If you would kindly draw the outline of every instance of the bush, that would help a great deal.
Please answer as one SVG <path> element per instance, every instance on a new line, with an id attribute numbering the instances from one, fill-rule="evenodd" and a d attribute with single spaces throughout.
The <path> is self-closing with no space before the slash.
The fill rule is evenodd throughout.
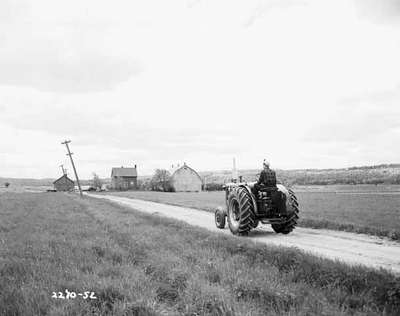
<path id="1" fill-rule="evenodd" d="M 92 186 L 95 190 L 97 189 L 101 190 L 103 185 L 103 181 L 100 178 L 96 173 L 93 173 Z"/>
<path id="2" fill-rule="evenodd" d="M 175 191 L 171 183 L 171 176 L 170 174 L 167 170 L 163 169 L 156 169 L 155 173 L 152 178 L 150 182 L 150 184 L 151 190 L 156 191 L 171 192 Z"/>
<path id="3" fill-rule="evenodd" d="M 202 188 L 203 190 L 208 191 L 222 191 L 223 189 L 223 184 L 221 183 L 208 183 L 202 186 Z"/>

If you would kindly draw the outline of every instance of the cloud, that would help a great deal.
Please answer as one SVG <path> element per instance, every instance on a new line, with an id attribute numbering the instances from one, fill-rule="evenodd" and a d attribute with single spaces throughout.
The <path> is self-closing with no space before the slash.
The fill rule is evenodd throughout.
<path id="1" fill-rule="evenodd" d="M 234 132 L 223 128 L 199 128 L 195 127 L 182 129 L 178 126 L 174 127 L 149 126 L 141 122 L 140 117 L 133 117 L 130 109 L 117 106 L 113 107 L 106 106 L 88 107 L 65 105 L 37 105 L 27 108 L 19 106 L 14 104 L 0 106 L 3 113 L 1 120 L 4 125 L 20 130 L 48 133 L 53 137 L 58 136 L 61 142 L 65 137 L 74 139 L 74 143 L 79 146 L 104 146 L 107 150 L 118 151 L 126 150 L 139 156 L 147 156 L 150 152 L 153 157 L 162 156 L 169 159 L 177 159 L 185 153 L 195 152 L 199 153 L 210 152 L 217 154 L 232 151 L 240 151 L 234 140 L 240 135 L 239 131 Z"/>
<path id="2" fill-rule="evenodd" d="M 400 157 L 395 145 L 400 142 L 400 110 L 398 106 L 400 99 L 400 89 L 394 89 L 371 93 L 344 99 L 333 108 L 325 110 L 325 115 L 319 117 L 319 121 L 311 125 L 302 135 L 300 141 L 305 149 L 298 157 L 301 161 L 309 161 L 309 166 L 330 167 L 341 167 L 357 165 L 366 165 L 400 161 Z"/>
<path id="3" fill-rule="evenodd" d="M 72 140 L 72 147 L 80 173 L 85 178 L 90 177 L 90 172 L 95 171 L 104 176 L 109 176 L 109 169 L 113 166 L 139 164 L 141 174 L 151 174 L 155 168 L 167 168 L 171 164 L 185 161 L 193 165 L 209 164 L 214 158 L 204 161 L 205 157 L 222 157 L 239 153 L 243 151 L 240 140 L 240 130 L 233 131 L 218 127 L 212 128 L 183 128 L 179 126 L 151 126 L 141 122 L 140 116 L 133 115 L 132 108 L 117 106 L 85 106 L 62 104 L 57 104 L 56 99 L 44 98 L 31 102 L 29 107 L 23 97 L 0 105 L 1 114 L 0 123 L 3 141 L 0 145 L 0 152 L 8 154 L 1 157 L 3 169 L 2 173 L 22 176 L 26 173 L 32 176 L 56 176 L 59 170 L 58 165 L 62 163 L 69 165 L 62 142 L 65 138 Z M 27 94 L 26 98 L 38 98 L 39 91 Z M 18 170 L 17 165 L 24 166 Z M 25 152 L 29 152 L 28 160 Z M 214 163 L 221 164 L 220 160 Z"/>
<path id="4" fill-rule="evenodd" d="M 48 0 L 0 0 L 0 76 L 0 152 L 4 152 L 0 166 L 10 175 L 50 175 L 66 157 L 61 141 L 70 137 L 81 172 L 90 175 L 91 170 L 108 176 L 110 166 L 138 162 L 141 171 L 185 161 L 202 170 L 230 167 L 233 155 L 243 168 L 258 166 L 266 155 L 277 168 L 326 167 L 365 164 L 365 157 L 397 161 L 393 144 L 399 140 L 398 122 L 398 92 L 389 90 L 400 84 L 399 29 L 390 25 L 379 25 L 369 20 L 361 20 L 352 1 L 291 0 L 287 1 L 217 1 L 213 2 L 177 1 L 133 1 L 119 0 L 115 2 L 92 0 L 60 2 Z M 249 20 L 250 29 L 243 29 L 243 23 L 253 10 L 254 14 Z M 380 91 L 372 94 L 364 91 Z M 25 171 L 17 166 L 26 166 Z"/>
<path id="5" fill-rule="evenodd" d="M 109 44 L 110 38 L 108 31 L 112 29 L 112 25 L 109 21 L 101 19 L 93 19 L 89 21 L 86 16 L 75 16 L 58 20 L 50 15 L 45 15 L 46 11 L 40 11 L 40 14 L 34 14 L 34 9 L 39 10 L 40 6 L 35 6 L 23 1 L 16 5 L 7 2 L 0 4 L 0 18 L 6 14 L 6 19 L 1 19 L 0 26 L 3 30 L 0 34 L 0 85 L 31 87 L 43 91 L 70 93 L 84 93 L 98 91 L 110 90 L 143 70 L 142 64 L 131 54 Z"/>
<path id="6" fill-rule="evenodd" d="M 350 106 L 354 105 L 367 104 L 374 104 L 386 108 L 390 106 L 396 108 L 400 99 L 400 85 L 395 88 L 372 92 L 368 92 L 363 95 L 359 95 L 345 98 L 342 99 L 340 103 L 345 106 L 349 105 Z"/>
<path id="7" fill-rule="evenodd" d="M 396 0 L 355 0 L 357 10 L 360 17 L 369 19 L 377 23 L 385 23 L 400 22 L 400 1 Z"/>
<path id="8" fill-rule="evenodd" d="M 310 142 L 331 142 L 335 144 L 343 143 L 361 145 L 367 147 L 380 138 L 392 139 L 399 139 L 400 123 L 400 110 L 397 105 L 400 101 L 400 87 L 390 90 L 379 91 L 358 96 L 343 98 L 339 104 L 335 107 L 335 111 L 330 113 L 326 113 L 325 119 L 309 128 L 303 136 L 304 140 Z"/>
<path id="9" fill-rule="evenodd" d="M 297 0 L 262 0 L 253 11 L 244 24 L 244 27 L 249 27 L 253 25 L 257 20 L 262 18 L 269 12 L 274 9 L 286 9 L 290 7 L 297 6 L 303 6 L 307 4 L 305 1 Z"/>
<path id="10" fill-rule="evenodd" d="M 0 24 L 14 21 L 24 16 L 29 13 L 30 6 L 28 2 L 24 0 L 2 0 L 0 3 Z"/>
<path id="11" fill-rule="evenodd" d="M 202 0 L 187 0 L 186 3 L 186 4 L 188 8 L 192 8 L 198 5 L 199 5 Z"/>
<path id="12" fill-rule="evenodd" d="M 25 50 L 12 55 L 4 56 L 4 53 L 0 53 L 0 85 L 25 86 L 32 87 L 42 91 L 47 91 L 69 93 L 81 93 L 97 91 L 111 90 L 120 83 L 128 80 L 131 76 L 139 74 L 141 70 L 140 66 L 131 60 L 124 58 L 107 56 L 103 56 L 97 52 L 77 52 L 75 56 L 62 56 L 57 52 L 53 52 L 47 49 L 44 49 L 35 53 L 41 57 L 35 58 L 33 52 Z"/>
<path id="13" fill-rule="evenodd" d="M 375 109 L 355 108 L 349 108 L 345 110 L 338 111 L 336 115 L 330 115 L 329 119 L 317 125 L 315 125 L 305 133 L 304 140 L 314 142 L 330 142 L 334 144 L 342 143 L 353 144 L 360 144 L 369 145 L 369 141 L 398 128 L 399 127 L 400 113 L 394 114 L 388 113 L 384 114 L 380 111 Z"/>

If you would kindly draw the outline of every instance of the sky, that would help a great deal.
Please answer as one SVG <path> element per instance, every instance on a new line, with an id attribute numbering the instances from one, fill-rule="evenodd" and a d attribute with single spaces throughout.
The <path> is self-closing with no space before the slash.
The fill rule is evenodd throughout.
<path id="1" fill-rule="evenodd" d="M 185 162 L 198 171 L 231 169 L 233 156 L 239 169 L 261 168 L 263 159 L 269 160 L 272 168 L 288 169 L 307 168 L 333 168 L 400 162 L 400 52 L 400 0 L 172 0 L 168 1 L 100 0 L 1 0 L 0 5 L 0 177 L 40 178 L 61 176 L 61 163 L 74 175 L 62 141 L 69 139 L 80 178 L 91 178 L 93 171 L 102 177 L 109 177 L 112 167 L 137 165 L 139 175 L 151 175 L 156 168 L 169 168 L 174 164 Z"/>

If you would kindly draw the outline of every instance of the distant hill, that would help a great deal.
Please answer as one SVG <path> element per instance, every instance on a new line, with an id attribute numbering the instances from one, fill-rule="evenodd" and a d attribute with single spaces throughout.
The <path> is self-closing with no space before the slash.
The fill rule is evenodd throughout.
<path id="1" fill-rule="evenodd" d="M 53 186 L 53 181 L 57 180 L 56 179 L 50 178 L 39 179 L 23 178 L 12 178 L 0 177 L 0 187 L 3 186 L 6 182 L 10 183 L 10 187 L 17 186 L 19 187 L 24 186 L 28 186 L 32 187 L 39 186 Z M 92 180 L 88 180 L 84 179 L 80 181 L 81 185 L 90 185 L 92 182 Z M 105 183 L 103 184 L 108 184 L 110 181 L 110 179 L 100 179 Z M 72 177 L 68 175 L 71 179 L 75 181 L 74 177 Z"/>
<path id="2" fill-rule="evenodd" d="M 364 166 L 336 169 L 300 169 L 286 170 L 276 169 L 278 181 L 285 184 L 292 185 L 317 185 L 340 184 L 400 184 L 400 164 L 379 164 L 381 165 Z M 5 182 L 9 182 L 13 186 L 52 186 L 54 179 L 49 178 L 43 179 L 25 179 L 0 177 L 0 188 Z M 208 183 L 222 184 L 231 181 L 231 170 L 222 170 L 218 171 L 206 171 L 198 172 L 201 177 Z M 238 174 L 242 176 L 244 181 L 255 181 L 260 173 L 261 169 L 247 169 L 243 170 L 239 170 Z M 138 179 L 143 182 L 151 180 L 151 176 L 139 176 Z M 81 180 L 81 185 L 91 185 L 91 180 Z M 101 179 L 105 184 L 109 184 L 111 179 Z"/>
<path id="3" fill-rule="evenodd" d="M 55 179 L 46 178 L 44 179 L 40 179 L 20 178 L 6 178 L 0 177 L 0 186 L 7 182 L 12 186 L 52 186 L 52 184 Z"/>
<path id="4" fill-rule="evenodd" d="M 380 164 L 382 165 L 353 167 L 338 169 L 314 169 L 276 170 L 278 180 L 286 184 L 295 185 L 316 185 L 339 184 L 378 184 L 382 183 L 389 184 L 400 184 L 400 164 Z M 207 183 L 222 183 L 230 181 L 231 175 L 231 170 L 223 170 L 221 171 L 198 172 L 202 177 L 206 177 Z M 242 176 L 244 181 L 255 181 L 260 173 L 261 169 L 250 169 L 246 170 L 239 170 L 238 174 Z"/>

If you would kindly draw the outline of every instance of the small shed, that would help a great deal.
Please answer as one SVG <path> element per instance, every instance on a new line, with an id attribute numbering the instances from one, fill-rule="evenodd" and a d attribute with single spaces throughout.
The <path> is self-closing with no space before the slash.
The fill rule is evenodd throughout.
<path id="1" fill-rule="evenodd" d="M 74 189 L 74 181 L 69 178 L 65 173 L 64 175 L 59 178 L 53 182 L 54 188 L 55 190 L 60 191 L 73 191 Z"/>
<path id="2" fill-rule="evenodd" d="M 112 168 L 111 177 L 111 187 L 115 190 L 124 190 L 137 189 L 137 167 L 135 164 L 134 168 L 127 168 L 123 167 L 117 168 Z"/>
<path id="3" fill-rule="evenodd" d="M 202 185 L 202 180 L 198 173 L 193 169 L 184 163 L 184 165 L 176 168 L 171 171 L 171 184 L 174 189 L 174 191 L 179 192 L 197 192 L 201 191 Z"/>

